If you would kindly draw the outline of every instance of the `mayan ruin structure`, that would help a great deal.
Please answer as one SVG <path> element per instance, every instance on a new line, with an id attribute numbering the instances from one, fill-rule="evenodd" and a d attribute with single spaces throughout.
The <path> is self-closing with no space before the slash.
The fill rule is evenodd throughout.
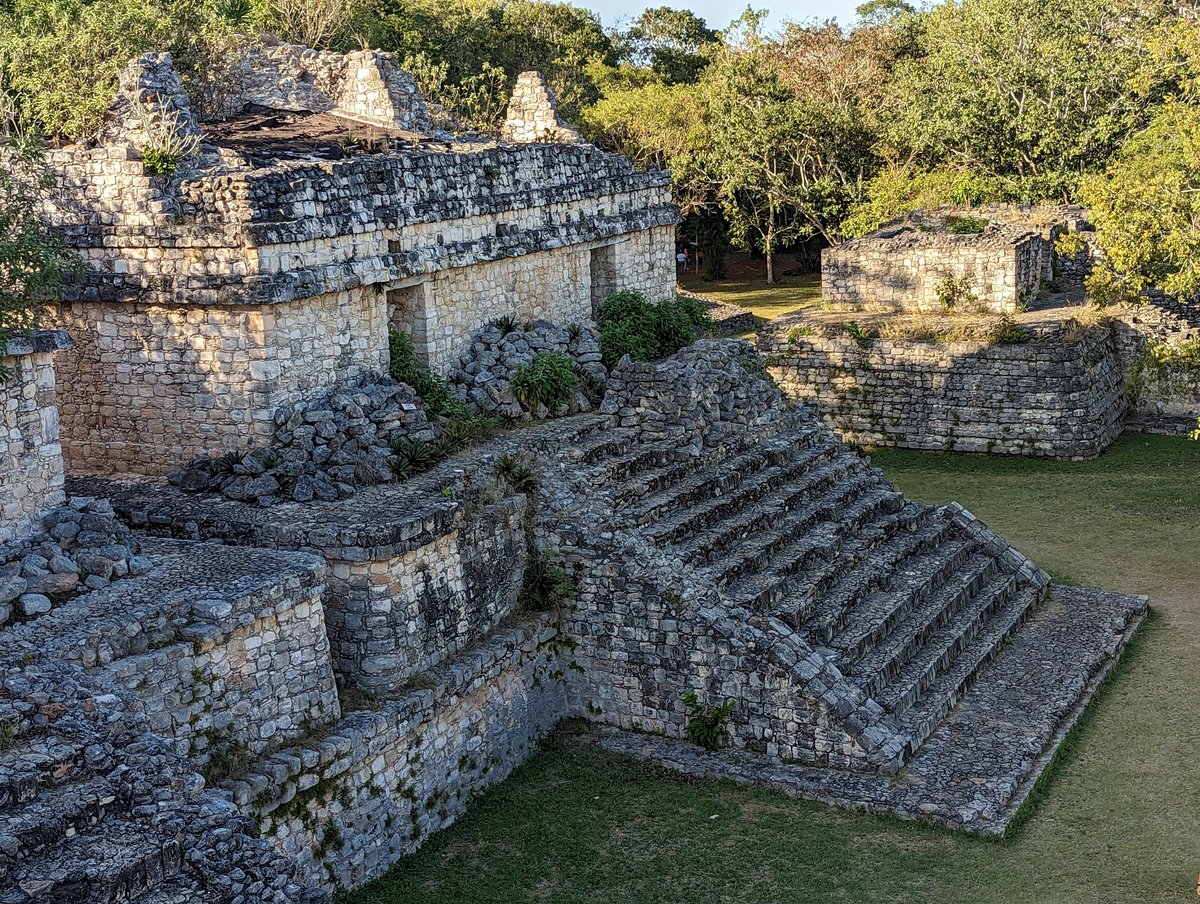
<path id="1" fill-rule="evenodd" d="M 319 902 L 378 877 L 464 813 L 473 794 L 507 778 L 564 719 L 591 722 L 600 745 L 687 772 L 761 783 L 803 798 L 1001 835 L 1147 614 L 1148 598 L 1063 585 L 960 505 L 929 506 L 908 499 L 832 427 L 790 393 L 816 382 L 817 352 L 843 371 L 860 345 L 809 334 L 758 350 L 746 340 L 701 338 L 656 361 L 603 360 L 596 310 L 617 291 L 660 305 L 675 300 L 675 207 L 668 176 L 587 144 L 559 115 L 542 76 L 522 74 L 499 137 L 446 131 L 389 54 L 337 54 L 278 44 L 251 52 L 220 119 L 200 123 L 167 53 L 130 60 L 97 141 L 54 150 L 47 214 L 85 264 L 67 283 L 56 330 L 3 350 L 14 377 L 0 387 L 4 467 L 0 474 L 0 809 L 0 902 Z M 1094 455 L 1121 427 L 1102 413 L 1122 400 L 1118 341 L 1087 333 L 978 360 L 1017 395 L 1032 367 L 1049 399 L 1034 415 L 1045 455 Z M 1014 311 L 1054 259 L 1051 235 L 1003 224 L 979 238 L 910 229 L 902 240 L 954 265 L 953 279 L 993 273 L 983 304 Z M 901 279 L 894 236 L 878 236 L 858 276 L 834 253 L 831 292 Z M 689 698 L 729 706 L 728 750 L 712 752 L 687 742 Z M 563 397 L 540 399 L 519 381 L 549 355 L 577 380 Z M 463 439 L 434 390 L 456 394 L 450 403 L 521 427 Z M 176 172 L 148 172 L 144 148 L 164 137 L 193 151 Z M 422 365 L 423 391 L 388 372 L 403 347 Z M 975 451 L 1006 451 L 1005 414 L 992 411 L 997 437 L 969 434 Z M 902 350 L 870 352 L 903 370 Z M 1013 447 L 1027 442 L 1014 415 Z M 904 292 L 926 305 L 929 287 Z"/>

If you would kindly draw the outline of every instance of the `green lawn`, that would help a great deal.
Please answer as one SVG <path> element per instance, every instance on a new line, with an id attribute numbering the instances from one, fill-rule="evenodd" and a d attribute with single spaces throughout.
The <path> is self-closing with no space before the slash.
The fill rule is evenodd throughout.
<path id="1" fill-rule="evenodd" d="M 908 494 L 927 502 L 959 500 L 1060 579 L 1151 595 L 1158 616 L 1150 621 L 1079 731 L 1032 817 L 1004 842 L 862 815 L 718 782 L 697 783 L 590 751 L 564 730 L 507 782 L 491 790 L 451 829 L 436 836 L 382 881 L 347 898 L 354 904 L 427 904 L 433 902 L 837 902 L 1195 902 L 1200 844 L 1200 444 L 1160 437 L 1128 436 L 1095 462 L 1063 463 L 894 451 L 876 453 L 875 460 Z"/>
<path id="2" fill-rule="evenodd" d="M 689 290 L 725 303 L 737 305 L 750 310 L 755 316 L 764 320 L 772 319 L 799 309 L 818 305 L 821 300 L 820 274 L 810 274 L 792 277 L 779 277 L 778 283 L 772 286 L 767 284 L 762 276 L 757 274 L 734 277 L 716 282 L 705 282 L 701 277 L 690 275 L 679 280 L 679 284 Z"/>

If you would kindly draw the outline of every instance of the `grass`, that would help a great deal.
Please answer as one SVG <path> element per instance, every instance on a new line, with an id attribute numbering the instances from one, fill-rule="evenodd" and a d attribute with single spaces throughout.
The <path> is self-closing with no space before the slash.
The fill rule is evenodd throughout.
<path id="1" fill-rule="evenodd" d="M 736 276 L 718 282 L 706 282 L 700 277 L 690 274 L 679 280 L 679 284 L 687 289 L 724 303 L 737 305 L 747 309 L 763 321 L 775 318 L 799 309 L 818 306 L 821 301 L 821 290 L 819 273 L 792 277 L 780 277 L 776 285 L 768 285 L 761 275 Z"/>
<path id="2" fill-rule="evenodd" d="M 694 782 L 590 750 L 562 731 L 510 779 L 486 793 L 454 827 L 434 837 L 381 881 L 346 898 L 353 904 L 448 904 L 452 902 L 777 902 L 1194 902 L 1200 859 L 1200 775 L 1195 767 L 1200 744 L 1200 494 L 1200 443 L 1132 434 L 1095 462 L 1073 463 L 894 451 L 878 452 L 873 458 L 907 494 L 930 503 L 957 499 L 1061 579 L 1150 595 L 1158 614 L 1073 735 L 1029 819 L 1004 842 L 820 806 L 722 782 Z"/>

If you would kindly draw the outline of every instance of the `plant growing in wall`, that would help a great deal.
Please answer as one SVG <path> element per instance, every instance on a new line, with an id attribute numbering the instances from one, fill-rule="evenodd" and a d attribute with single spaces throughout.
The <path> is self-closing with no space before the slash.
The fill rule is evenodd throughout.
<path id="1" fill-rule="evenodd" d="M 969 279 L 965 276 L 957 278 L 947 274 L 935 283 L 935 295 L 939 304 L 945 312 L 952 312 L 959 310 L 970 310 L 978 305 L 978 299 L 971 287 Z"/>
<path id="2" fill-rule="evenodd" d="M 988 224 L 987 220 L 981 218 L 966 216 L 952 216 L 945 217 L 944 224 L 948 233 L 962 235 L 981 234 L 985 231 Z"/>
<path id="3" fill-rule="evenodd" d="M 567 402 L 577 379 L 577 370 L 573 361 L 564 354 L 557 352 L 544 352 L 536 355 L 532 362 L 519 365 L 513 376 L 512 387 L 518 398 L 527 408 L 536 409 L 540 404 L 551 410 Z"/>
<path id="4" fill-rule="evenodd" d="M 469 413 L 467 406 L 456 394 L 444 378 L 432 371 L 418 358 L 410 337 L 402 331 L 389 330 L 390 373 L 393 378 L 410 386 L 416 391 L 430 416 L 466 417 Z"/>
<path id="5" fill-rule="evenodd" d="M 575 580 L 543 549 L 531 548 L 525 569 L 522 588 L 517 605 L 524 611 L 546 612 L 556 609 L 576 592 Z"/>
<path id="6" fill-rule="evenodd" d="M 6 106 L 6 96 L 0 91 L 0 352 L 12 337 L 30 332 L 39 326 L 44 305 L 58 300 L 62 276 L 75 265 L 75 258 L 64 247 L 58 236 L 47 229 L 35 212 L 36 196 L 52 184 L 52 177 L 44 162 L 39 144 L 35 138 L 17 127 L 11 107 Z M 11 375 L 0 365 L 0 383 Z"/>
<path id="7" fill-rule="evenodd" d="M 146 143 L 141 149 L 142 162 L 148 172 L 168 179 L 173 178 L 181 164 L 199 153 L 201 140 L 199 136 L 186 130 L 183 126 L 180 112 L 176 110 L 153 109 L 139 98 L 134 103 L 135 114 L 140 117 L 147 136 Z"/>
<path id="8" fill-rule="evenodd" d="M 735 701 L 729 700 L 717 705 L 702 703 L 694 690 L 689 690 L 682 695 L 686 716 L 685 735 L 689 741 L 707 750 L 714 751 L 720 748 L 728 737 L 728 722 L 735 708 Z"/>

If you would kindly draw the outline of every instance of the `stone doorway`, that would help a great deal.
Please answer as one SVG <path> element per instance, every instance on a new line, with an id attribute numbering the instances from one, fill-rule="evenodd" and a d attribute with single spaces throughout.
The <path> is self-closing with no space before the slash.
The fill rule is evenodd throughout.
<path id="1" fill-rule="evenodd" d="M 611 244 L 591 249 L 590 254 L 590 280 L 592 317 L 595 317 L 600 306 L 609 295 L 617 290 L 616 246 Z"/>
<path id="2" fill-rule="evenodd" d="M 391 287 L 386 292 L 387 311 L 389 330 L 393 329 L 408 335 L 411 340 L 418 359 L 427 365 L 430 361 L 432 352 L 427 283 L 422 282 L 414 284 Z"/>

